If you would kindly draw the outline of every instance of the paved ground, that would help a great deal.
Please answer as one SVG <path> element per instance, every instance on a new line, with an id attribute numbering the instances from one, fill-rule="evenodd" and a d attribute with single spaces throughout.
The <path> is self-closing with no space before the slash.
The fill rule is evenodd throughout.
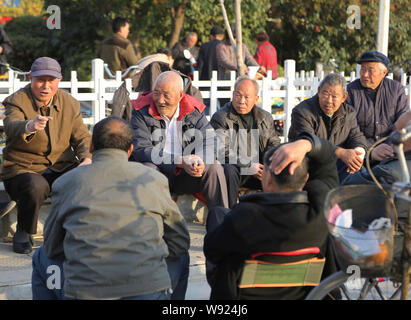
<path id="1" fill-rule="evenodd" d="M 12 250 L 11 238 L 6 237 L 0 240 L 0 300 L 29 300 L 32 298 L 31 289 L 31 274 L 32 270 L 31 261 L 32 254 L 23 255 L 14 253 Z M 190 270 L 189 281 L 186 298 L 192 300 L 209 300 L 210 289 L 205 279 L 205 261 L 202 248 L 205 231 L 205 227 L 199 223 L 188 223 L 191 238 L 190 259 Z M 43 240 L 40 232 L 34 237 L 35 243 L 35 248 L 40 246 Z M 9 217 L 13 228 L 15 224 L 15 211 Z M 41 229 L 45 214 L 40 214 L 40 221 L 39 232 Z"/>

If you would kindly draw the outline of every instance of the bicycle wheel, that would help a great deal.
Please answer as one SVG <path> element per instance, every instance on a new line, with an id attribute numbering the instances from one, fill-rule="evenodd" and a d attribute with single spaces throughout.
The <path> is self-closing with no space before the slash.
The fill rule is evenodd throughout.
<path id="1" fill-rule="evenodd" d="M 325 299 L 338 300 L 393 300 L 401 298 L 401 292 L 402 288 L 401 284 L 391 282 L 388 278 L 361 278 L 357 280 L 355 284 L 348 282 L 350 275 L 342 271 L 340 271 L 328 277 L 312 290 L 306 298 L 306 300 L 321 300 Z M 409 290 L 408 298 L 411 299 L 411 293 Z"/>

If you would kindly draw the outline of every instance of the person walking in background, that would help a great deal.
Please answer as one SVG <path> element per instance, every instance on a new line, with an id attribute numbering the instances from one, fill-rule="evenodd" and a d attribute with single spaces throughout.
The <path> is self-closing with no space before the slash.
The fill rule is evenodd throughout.
<path id="1" fill-rule="evenodd" d="M 203 43 L 200 47 L 198 59 L 198 63 L 199 79 L 202 80 L 210 80 L 212 75 L 212 70 L 218 70 L 218 64 L 216 54 L 216 47 L 224 38 L 224 30 L 220 26 L 216 25 L 210 31 L 210 41 Z"/>
<path id="2" fill-rule="evenodd" d="M 4 75 L 7 71 L 7 67 L 4 65 L 7 64 L 7 60 L 6 56 L 10 53 L 12 52 L 12 44 L 7 34 L 1 26 L 0 27 L 0 75 Z"/>
<path id="3" fill-rule="evenodd" d="M 277 53 L 275 47 L 269 42 L 269 38 L 266 32 L 262 31 L 256 35 L 256 41 L 258 46 L 255 53 L 254 58 L 260 66 L 263 66 L 267 71 L 272 70 L 272 79 L 276 79 L 278 77 L 277 62 Z"/>
<path id="4" fill-rule="evenodd" d="M 113 36 L 103 41 L 100 45 L 98 51 L 97 56 L 107 63 L 110 70 L 114 75 L 116 71 L 126 71 L 128 67 L 136 65 L 138 59 L 132 43 L 127 39 L 129 34 L 130 28 L 129 22 L 124 17 L 116 17 L 112 23 Z"/>
<path id="5" fill-rule="evenodd" d="M 174 61 L 173 65 L 173 69 L 177 70 L 186 75 L 192 74 L 192 68 L 190 60 L 192 58 L 194 58 L 196 62 L 198 58 L 199 50 L 197 46 L 196 48 L 196 44 L 198 40 L 198 36 L 196 32 L 189 32 L 185 37 L 183 41 L 176 43 L 172 49 L 172 54 Z M 188 50 L 191 56 L 188 60 L 184 54 L 184 50 Z"/>

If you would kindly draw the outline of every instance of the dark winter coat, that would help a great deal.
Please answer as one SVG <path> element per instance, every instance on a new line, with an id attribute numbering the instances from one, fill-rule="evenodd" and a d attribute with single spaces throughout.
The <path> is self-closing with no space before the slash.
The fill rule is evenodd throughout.
<path id="1" fill-rule="evenodd" d="M 376 92 L 375 102 L 366 94 L 367 89 L 362 86 L 359 79 L 352 82 L 347 86 L 348 96 L 346 102 L 354 107 L 357 113 L 357 121 L 361 131 L 363 132 L 367 140 L 369 146 L 380 139 L 389 135 L 394 129 L 394 124 L 400 116 L 408 110 L 410 110 L 404 88 L 399 82 L 386 78 L 384 78 Z"/>
<path id="2" fill-rule="evenodd" d="M 334 259 L 333 255 L 329 254 L 330 244 L 323 211 L 323 207 L 326 195 L 330 189 L 338 186 L 338 178 L 333 147 L 328 141 L 313 137 L 314 145 L 312 150 L 308 155 L 310 159 L 310 178 L 302 192 L 277 193 L 263 193 L 251 194 L 241 197 L 239 202 L 225 218 L 221 225 L 206 234 L 204 242 L 204 252 L 207 259 L 217 265 L 215 280 L 211 298 L 219 300 L 226 299 L 303 299 L 307 293 L 310 287 L 262 288 L 257 288 L 238 289 L 238 284 L 244 260 L 254 253 L 265 252 L 290 251 L 316 246 L 320 248 L 322 256 L 326 256 L 328 263 L 323 273 L 323 277 L 335 271 Z M 285 259 L 283 263 L 293 261 Z"/>
<path id="3" fill-rule="evenodd" d="M 320 108 L 318 94 L 311 98 L 303 101 L 292 110 L 291 121 L 291 126 L 288 135 L 290 141 L 295 140 L 301 133 L 305 132 L 314 134 L 320 138 L 327 140 L 337 147 L 337 146 L 348 149 L 353 149 L 357 147 L 362 147 L 367 151 L 367 142 L 357 123 L 355 110 L 347 103 L 343 103 L 331 119 L 323 113 Z"/>

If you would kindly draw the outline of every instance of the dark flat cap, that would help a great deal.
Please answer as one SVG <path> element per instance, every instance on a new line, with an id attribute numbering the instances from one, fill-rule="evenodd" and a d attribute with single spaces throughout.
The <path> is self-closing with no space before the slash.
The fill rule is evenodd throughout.
<path id="1" fill-rule="evenodd" d="M 364 62 L 378 62 L 383 63 L 387 68 L 390 62 L 387 56 L 386 57 L 383 53 L 376 51 L 368 51 L 364 53 L 363 53 L 357 63 L 360 64 Z"/>
<path id="2" fill-rule="evenodd" d="M 222 35 L 224 34 L 224 30 L 219 26 L 217 25 L 215 26 L 211 29 L 210 34 L 215 36 L 216 35 Z"/>
<path id="3" fill-rule="evenodd" d="M 41 57 L 36 59 L 33 63 L 31 67 L 31 74 L 33 77 L 46 76 L 51 76 L 57 78 L 62 78 L 60 64 L 55 60 L 49 57 Z"/>

